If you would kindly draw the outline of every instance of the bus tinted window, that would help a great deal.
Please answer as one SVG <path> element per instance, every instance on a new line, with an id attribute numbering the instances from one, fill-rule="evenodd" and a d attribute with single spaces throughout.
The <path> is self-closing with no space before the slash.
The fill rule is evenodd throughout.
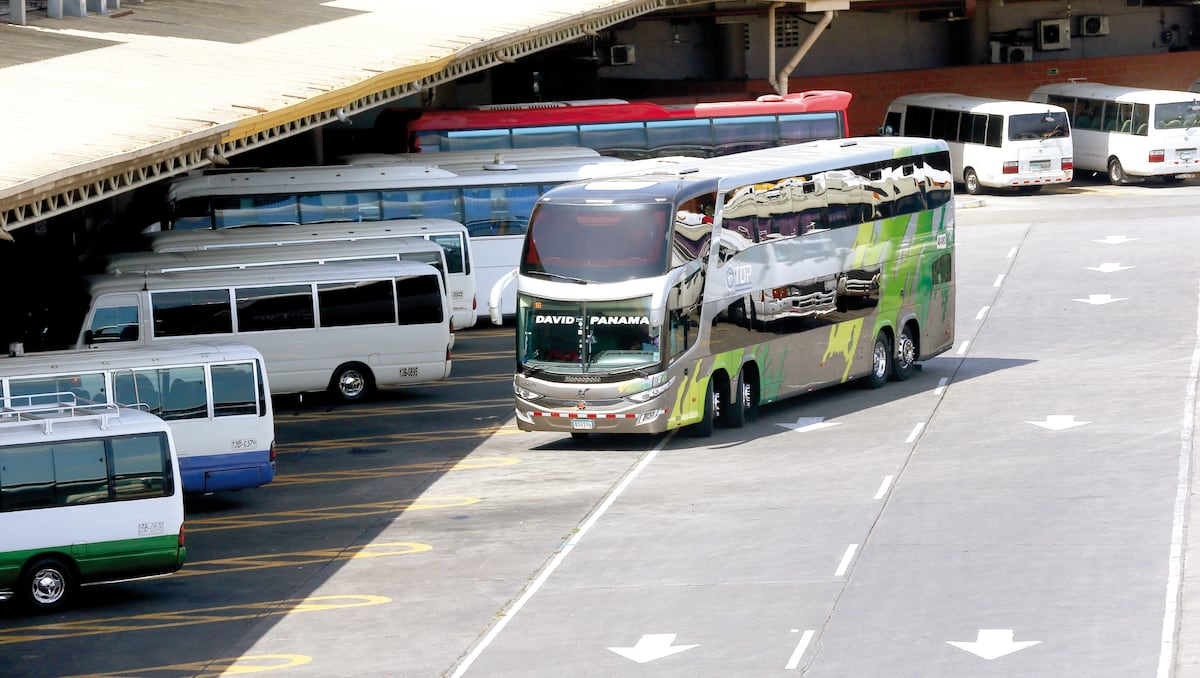
<path id="1" fill-rule="evenodd" d="M 239 331 L 269 331 L 273 330 L 311 328 L 315 326 L 311 287 L 307 285 L 286 285 L 255 288 L 237 288 L 235 292 Z"/>
<path id="2" fill-rule="evenodd" d="M 621 123 L 586 124 L 580 126 L 580 137 L 584 146 L 623 157 L 643 157 L 647 146 L 645 124 L 638 122 Z"/>
<path id="3" fill-rule="evenodd" d="M 365 221 L 378 221 L 381 217 L 378 192 L 329 192 L 312 195 L 303 195 L 299 197 L 300 223 L 358 222 Z"/>
<path id="4" fill-rule="evenodd" d="M 165 420 L 201 419 L 207 417 L 207 397 L 205 371 L 201 366 L 167 368 L 156 370 L 157 383 L 162 384 L 161 391 L 164 395 L 160 417 Z"/>
<path id="5" fill-rule="evenodd" d="M 668 270 L 670 250 L 667 246 L 674 219 L 668 204 L 621 204 L 581 211 L 576 206 L 541 203 L 534 212 L 521 261 L 521 273 L 543 273 L 553 277 L 577 278 L 597 282 L 617 282 L 634 278 L 662 275 Z"/>
<path id="6" fill-rule="evenodd" d="M 112 455 L 112 474 L 115 500 L 142 499 L 152 497 L 169 496 L 174 494 L 174 481 L 165 434 L 144 434 L 140 435 L 115 437 L 110 440 Z"/>
<path id="7" fill-rule="evenodd" d="M 254 371 L 254 363 L 234 363 L 236 364 L 215 365 L 211 367 L 214 414 L 216 417 L 257 414 Z"/>
<path id="8" fill-rule="evenodd" d="M 8 447 L 4 449 L 3 465 L 0 469 L 0 511 L 13 511 L 49 507 L 55 505 L 53 444 L 39 444 Z"/>
<path id="9" fill-rule="evenodd" d="M 218 229 L 236 227 L 248 224 L 299 224 L 300 220 L 297 196 L 248 196 L 246 197 L 212 197 L 212 205 L 214 220 L 214 227 Z"/>
<path id="10" fill-rule="evenodd" d="M 103 440 L 92 439 L 55 443 L 52 447 L 55 482 L 55 505 L 62 506 L 95 503 L 108 500 L 109 496 L 107 462 Z"/>
<path id="11" fill-rule="evenodd" d="M 399 321 L 400 325 L 438 323 L 442 321 L 442 292 L 435 277 L 431 276 L 416 276 L 408 278 L 396 279 L 395 290 L 399 303 Z"/>
<path id="12" fill-rule="evenodd" d="M 232 333 L 232 316 L 228 292 L 224 290 L 195 290 L 197 291 L 159 292 L 151 293 L 151 303 L 154 337 L 166 337 L 227 333 Z"/>
<path id="13" fill-rule="evenodd" d="M 512 145 L 516 148 L 524 148 L 554 146 L 581 146 L 578 125 L 555 125 L 529 128 L 512 128 Z"/>
<path id="14" fill-rule="evenodd" d="M 367 282 L 325 283 L 317 285 L 322 327 L 351 326 L 373 324 L 389 324 L 395 322 L 395 303 L 392 286 L 389 281 L 376 280 Z"/>

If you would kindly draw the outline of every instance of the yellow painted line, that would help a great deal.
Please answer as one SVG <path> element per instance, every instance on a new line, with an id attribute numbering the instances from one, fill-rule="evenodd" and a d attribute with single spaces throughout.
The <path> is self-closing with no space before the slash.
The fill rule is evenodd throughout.
<path id="1" fill-rule="evenodd" d="M 191 562 L 173 576 L 180 577 L 235 573 L 281 567 L 291 567 L 368 558 L 407 555 L 429 551 L 434 547 L 426 544 L 406 542 L 381 542 L 368 544 L 361 547 L 347 547 L 284 553 L 279 553 Z"/>
<path id="2" fill-rule="evenodd" d="M 302 443 L 285 443 L 276 445 L 276 455 L 306 451 L 404 443 L 410 444 L 484 438 L 496 435 L 511 435 L 520 432 L 514 426 L 502 425 L 476 429 L 443 430 L 439 431 L 397 433 L 356 438 L 332 439 L 306 441 Z"/>
<path id="3" fill-rule="evenodd" d="M 425 474 L 433 472 L 444 472 L 461 471 L 503 467 L 521 463 L 520 459 L 509 457 L 479 457 L 465 459 L 454 463 L 436 462 L 402 465 L 369 469 L 361 469 L 342 471 L 333 471 L 280 476 L 264 487 L 285 486 L 351 480 L 355 480 Z"/>
<path id="4" fill-rule="evenodd" d="M 174 674 L 188 678 L 218 678 L 225 676 L 244 675 L 297 667 L 312 663 L 312 658 L 304 655 L 288 654 L 269 654 L 217 659 L 128 670 L 112 673 L 84 674 L 72 676 L 66 678 L 136 678 L 140 676 L 153 676 L 157 678 L 168 678 Z"/>
<path id="5" fill-rule="evenodd" d="M 412 405 L 401 405 L 374 407 L 366 409 L 360 408 L 343 409 L 327 411 L 300 411 L 293 413 L 279 411 L 275 412 L 276 424 L 287 424 L 293 422 L 316 421 L 327 422 L 333 419 L 365 418 L 387 416 L 391 417 L 401 414 L 428 414 L 450 412 L 466 412 L 501 406 L 514 407 L 515 403 L 512 397 L 501 398 L 469 402 L 456 402 L 433 405 L 426 404 Z"/>
<path id="6" fill-rule="evenodd" d="M 141 631 L 190 626 L 209 623 L 247 620 L 298 613 L 327 611 L 382 604 L 392 602 L 391 598 L 374 595 L 329 595 L 303 598 L 185 610 L 74 622 L 60 622 L 0 630 L 0 645 L 17 643 L 99 635 L 118 632 Z"/>
<path id="7" fill-rule="evenodd" d="M 190 533 L 269 526 L 395 513 L 406 511 L 453 508 L 471 505 L 480 502 L 480 497 L 422 497 L 417 499 L 303 509 L 291 511 L 230 516 L 214 518 L 190 519 L 186 520 L 186 532 Z"/>
<path id="8" fill-rule="evenodd" d="M 510 348 L 506 350 L 487 352 L 472 353 L 460 355 L 456 354 L 452 354 L 452 362 L 470 362 L 483 360 L 506 359 L 515 359 L 515 350 Z M 507 376 L 512 377 L 511 373 Z"/>

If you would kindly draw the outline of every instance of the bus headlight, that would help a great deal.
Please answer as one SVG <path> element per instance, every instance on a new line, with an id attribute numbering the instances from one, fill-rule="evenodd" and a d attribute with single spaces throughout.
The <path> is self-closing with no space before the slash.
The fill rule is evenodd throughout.
<path id="1" fill-rule="evenodd" d="M 514 378 L 513 388 L 516 396 L 524 400 L 531 401 L 539 399 L 544 395 L 533 392 L 518 385 Z"/>
<path id="2" fill-rule="evenodd" d="M 627 396 L 628 399 L 639 403 L 647 402 L 661 395 L 673 385 L 674 376 L 666 382 L 658 386 L 633 394 Z"/>

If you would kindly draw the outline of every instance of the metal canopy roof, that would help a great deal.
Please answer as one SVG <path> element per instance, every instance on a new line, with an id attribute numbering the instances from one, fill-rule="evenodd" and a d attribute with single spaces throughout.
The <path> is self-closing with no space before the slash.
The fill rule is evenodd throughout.
<path id="1" fill-rule="evenodd" d="M 27 25 L 0 24 L 0 90 L 8 95 L 0 120 L 0 238 L 22 226 L 93 203 L 150 182 L 211 164 L 215 156 L 227 156 L 337 120 L 340 109 L 346 116 L 403 98 L 426 88 L 581 37 L 649 12 L 694 4 L 698 0 L 453 0 L 441 3 L 406 0 L 229 0 L 223 1 L 155 0 L 132 4 L 82 18 L 50 18 L 30 13 Z"/>

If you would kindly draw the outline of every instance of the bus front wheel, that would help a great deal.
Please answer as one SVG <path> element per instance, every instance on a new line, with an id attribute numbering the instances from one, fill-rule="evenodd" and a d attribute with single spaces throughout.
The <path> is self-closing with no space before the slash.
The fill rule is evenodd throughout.
<path id="1" fill-rule="evenodd" d="M 24 603 L 33 611 L 43 613 L 58 610 L 66 604 L 74 587 L 73 572 L 65 563 L 56 558 L 42 558 L 31 564 L 26 570 L 21 579 L 20 589 Z"/>
<path id="2" fill-rule="evenodd" d="M 977 173 L 974 169 L 969 167 L 964 170 L 964 176 L 963 181 L 965 192 L 972 195 L 979 194 L 981 187 Z"/>
<path id="3" fill-rule="evenodd" d="M 339 367 L 334 373 L 330 385 L 330 391 L 335 395 L 345 401 L 350 402 L 360 400 L 370 392 L 373 386 L 371 372 L 362 364 L 350 363 Z"/>
<path id="4" fill-rule="evenodd" d="M 886 332 L 880 330 L 874 341 L 872 352 L 872 360 L 871 371 L 863 383 L 865 387 L 875 389 L 880 388 L 885 384 L 892 369 L 892 348 L 890 338 Z"/>
<path id="5" fill-rule="evenodd" d="M 1111 185 L 1117 186 L 1125 184 L 1128 179 L 1128 175 L 1124 172 L 1122 163 L 1119 158 L 1113 157 L 1108 161 L 1108 177 Z"/>

